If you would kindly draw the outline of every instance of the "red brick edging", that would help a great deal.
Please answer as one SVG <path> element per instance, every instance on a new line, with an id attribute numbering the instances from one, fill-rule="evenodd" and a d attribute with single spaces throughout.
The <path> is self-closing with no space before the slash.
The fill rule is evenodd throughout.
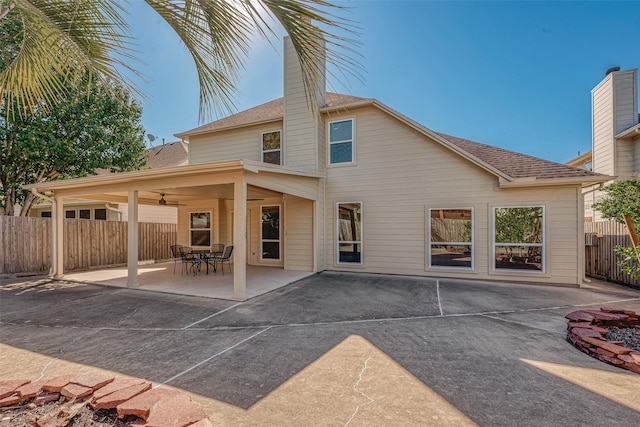
<path id="1" fill-rule="evenodd" d="M 570 320 L 567 324 L 567 340 L 580 350 L 602 361 L 640 374 L 640 352 L 624 347 L 624 343 L 620 341 L 607 341 L 605 337 L 610 327 L 629 328 L 640 328 L 640 316 L 635 311 L 612 308 L 603 308 L 599 310 L 581 310 L 570 313 L 564 317 Z"/>
<path id="2" fill-rule="evenodd" d="M 34 399 L 32 404 L 39 405 L 61 399 L 71 402 L 85 402 L 93 409 L 116 409 L 119 417 L 133 415 L 141 418 L 144 422 L 136 422 L 135 426 L 192 427 L 212 427 L 211 423 L 202 409 L 185 394 L 171 389 L 153 389 L 151 383 L 141 379 L 116 378 L 106 374 L 89 374 L 87 375 L 69 375 L 33 382 L 26 380 L 10 380 L 0 381 L 0 407 L 16 405 Z"/>

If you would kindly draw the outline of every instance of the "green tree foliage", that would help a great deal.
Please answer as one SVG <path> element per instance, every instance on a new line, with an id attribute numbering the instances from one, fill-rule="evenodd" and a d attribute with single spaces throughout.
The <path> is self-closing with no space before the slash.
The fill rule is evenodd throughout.
<path id="1" fill-rule="evenodd" d="M 20 215 L 26 216 L 34 200 L 33 195 L 20 188 L 24 184 L 91 175 L 98 169 L 107 169 L 114 172 L 139 169 L 143 165 L 142 154 L 145 148 L 144 139 L 144 130 L 140 123 L 142 109 L 126 90 L 116 85 L 109 89 L 115 96 L 110 95 L 104 87 L 86 81 L 78 87 L 70 89 L 55 109 L 31 112 L 13 120 L 7 120 L 0 113 L 0 163 L 2 167 L 0 178 L 0 214 L 13 215 L 13 205 L 18 202 L 23 208 Z"/>
<path id="2" fill-rule="evenodd" d="M 225 113 L 233 109 L 238 80 L 250 50 L 251 40 L 256 34 L 266 38 L 275 35 L 274 22 L 282 26 L 289 35 L 302 65 L 304 85 L 308 100 L 315 99 L 324 88 L 320 87 L 323 59 L 335 66 L 342 79 L 347 73 L 359 77 L 360 65 L 352 59 L 356 51 L 353 22 L 341 17 L 346 9 L 323 0 L 144 0 L 174 31 L 193 58 L 200 85 L 200 119 L 207 118 L 212 112 Z M 24 24 L 19 53 L 0 74 L 0 94 L 7 105 L 6 112 L 22 114 L 24 106 L 32 108 L 42 100 L 48 101 L 44 107 L 53 105 L 69 86 L 75 86 L 87 73 L 107 89 L 111 81 L 117 81 L 133 93 L 141 94 L 126 74 L 140 75 L 134 66 L 136 44 L 123 17 L 127 12 L 127 3 L 119 0 L 0 0 L 0 20 L 18 19 Z"/>
<path id="3" fill-rule="evenodd" d="M 541 232 L 542 208 L 538 207 L 524 207 L 520 208 L 497 208 L 495 214 L 495 233 L 496 243 L 537 243 L 541 242 Z"/>
<path id="4" fill-rule="evenodd" d="M 533 250 L 528 247 L 517 244 L 533 244 L 542 242 L 542 207 L 514 207 L 512 208 L 497 208 L 495 211 L 495 244 L 501 244 L 502 249 L 508 254 L 510 262 L 514 262 L 514 256 L 523 256 Z"/>
<path id="5" fill-rule="evenodd" d="M 36 196 L 20 188 L 25 184 L 75 177 L 80 177 L 95 174 L 97 169 L 107 169 L 113 171 L 135 170 L 143 166 L 142 153 L 145 148 L 143 137 L 145 132 L 140 123 L 142 108 L 122 86 L 111 83 L 108 88 L 85 75 L 76 86 L 69 85 L 54 109 L 44 108 L 46 101 L 40 100 L 33 108 L 29 108 L 20 116 L 5 115 L 6 102 L 0 105 L 0 214 L 13 215 L 15 203 L 22 206 L 21 215 L 27 216 Z M 19 51 L 22 34 L 20 20 L 8 19 L 0 21 L 0 72 Z"/>
<path id="6" fill-rule="evenodd" d="M 626 214 L 630 216 L 636 229 L 640 228 L 640 181 L 633 179 L 634 180 L 621 181 L 606 186 L 601 190 L 607 195 L 591 207 L 601 212 L 603 218 L 612 219 L 622 224 L 626 224 L 622 216 Z"/>
<path id="7" fill-rule="evenodd" d="M 633 241 L 636 230 L 640 230 L 640 181 L 633 179 L 634 180 L 621 181 L 608 185 L 601 190 L 607 195 L 599 201 L 593 204 L 592 208 L 601 212 L 603 218 L 612 219 L 627 226 L 628 231 Z M 613 249 L 620 257 L 618 264 L 622 269 L 636 279 L 640 276 L 640 266 L 638 262 L 638 253 L 640 253 L 640 246 L 635 247 L 633 245 L 625 247 L 618 245 Z M 630 219 L 629 225 L 624 219 L 625 215 Z"/>

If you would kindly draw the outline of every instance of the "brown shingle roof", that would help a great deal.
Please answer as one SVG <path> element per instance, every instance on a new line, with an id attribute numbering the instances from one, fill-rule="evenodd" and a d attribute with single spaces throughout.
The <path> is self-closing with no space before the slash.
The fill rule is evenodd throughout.
<path id="1" fill-rule="evenodd" d="M 461 149 L 513 178 L 527 178 L 548 179 L 567 178 L 598 177 L 603 175 L 595 173 L 582 169 L 515 152 L 500 148 L 464 139 L 441 133 L 437 134 Z"/>
<path id="2" fill-rule="evenodd" d="M 174 141 L 176 142 L 167 143 L 160 146 L 154 147 L 147 149 L 143 152 L 143 157 L 146 157 L 147 161 L 145 166 L 141 169 L 155 169 L 159 168 L 180 166 L 188 164 L 188 144 L 181 141 Z M 105 175 L 113 173 L 107 169 L 96 169 L 96 175 Z"/>
<path id="3" fill-rule="evenodd" d="M 441 133 L 435 133 L 459 149 L 478 159 L 487 165 L 514 179 L 524 178 L 549 179 L 574 178 L 578 179 L 583 178 L 592 180 L 605 176 L 574 167 L 507 150 Z M 229 128 L 283 119 L 284 98 L 280 98 L 273 101 L 265 103 L 177 135 L 181 137 Z M 413 121 L 373 99 L 328 92 L 325 108 L 330 109 L 364 104 L 369 102 L 390 113 L 414 123 Z M 422 125 L 416 124 L 423 131 L 432 132 Z"/>
<path id="4" fill-rule="evenodd" d="M 188 163 L 188 144 L 181 141 L 175 141 L 145 150 L 145 156 L 147 160 L 146 168 L 154 169 L 159 168 L 180 166 Z"/>

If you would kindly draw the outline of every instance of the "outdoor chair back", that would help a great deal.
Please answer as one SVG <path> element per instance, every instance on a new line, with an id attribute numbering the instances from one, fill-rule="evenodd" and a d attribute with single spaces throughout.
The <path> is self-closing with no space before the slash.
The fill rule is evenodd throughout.
<path id="1" fill-rule="evenodd" d="M 202 261 L 199 255 L 193 253 L 193 248 L 183 246 L 179 248 L 183 268 L 182 271 L 182 275 L 185 271 L 188 273 L 192 273 L 195 275 L 199 272 Z"/>
<path id="2" fill-rule="evenodd" d="M 171 252 L 174 262 L 174 267 L 173 272 L 175 275 L 175 271 L 176 263 L 177 261 L 182 259 L 181 253 L 180 252 L 180 248 L 184 247 L 181 245 L 175 244 L 177 245 L 171 245 L 170 248 Z"/>
<path id="3" fill-rule="evenodd" d="M 221 263 L 222 267 L 222 272 L 224 276 L 224 265 L 225 261 L 229 266 L 229 269 L 231 269 L 231 264 L 230 262 L 234 247 L 233 245 L 230 245 L 225 248 L 224 253 L 220 256 L 215 258 L 215 263 Z"/>

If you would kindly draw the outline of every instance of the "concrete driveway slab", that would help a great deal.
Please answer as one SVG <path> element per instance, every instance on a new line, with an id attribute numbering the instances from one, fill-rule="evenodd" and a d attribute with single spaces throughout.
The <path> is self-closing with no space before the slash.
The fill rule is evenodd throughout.
<path id="1" fill-rule="evenodd" d="M 324 272 L 243 303 L 117 289 L 43 282 L 0 286 L 0 379 L 36 378 L 70 369 L 103 371 L 148 379 L 163 387 L 176 387 L 187 391 L 202 405 L 213 422 L 223 425 L 452 425 L 521 426 L 635 425 L 640 414 L 640 376 L 603 363 L 576 350 L 566 342 L 566 313 L 585 307 L 614 306 L 640 312 L 640 291 L 600 282 L 583 289 L 487 283 Z"/>

